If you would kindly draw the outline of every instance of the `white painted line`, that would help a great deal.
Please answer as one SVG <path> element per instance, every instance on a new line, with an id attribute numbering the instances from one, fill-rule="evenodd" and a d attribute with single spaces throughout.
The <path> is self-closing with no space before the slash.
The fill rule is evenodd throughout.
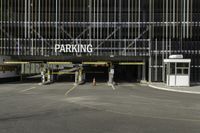
<path id="1" fill-rule="evenodd" d="M 116 89 L 113 84 L 111 86 L 114 91 Z"/>
<path id="2" fill-rule="evenodd" d="M 139 84 L 137 85 L 144 86 L 148 86 L 148 84 Z"/>
<path id="3" fill-rule="evenodd" d="M 119 85 L 117 86 L 128 87 L 135 87 L 135 85 L 133 84 L 129 84 L 125 85 L 127 84 L 121 84 L 123 85 Z"/>
<path id="4" fill-rule="evenodd" d="M 176 90 L 174 89 L 169 89 L 161 87 L 158 87 L 153 85 L 149 85 L 149 87 L 160 90 L 170 91 L 173 92 L 177 92 L 191 94 L 200 94 L 200 92 L 192 91 Z"/>
<path id="5" fill-rule="evenodd" d="M 38 83 L 39 86 L 40 84 L 40 86 L 44 84 L 40 83 Z"/>
<path id="6" fill-rule="evenodd" d="M 76 85 L 75 85 L 65 93 L 66 96 L 78 86 Z"/>
<path id="7" fill-rule="evenodd" d="M 23 90 L 19 91 L 21 92 L 24 92 L 32 90 L 36 88 L 37 87 L 33 87 Z"/>

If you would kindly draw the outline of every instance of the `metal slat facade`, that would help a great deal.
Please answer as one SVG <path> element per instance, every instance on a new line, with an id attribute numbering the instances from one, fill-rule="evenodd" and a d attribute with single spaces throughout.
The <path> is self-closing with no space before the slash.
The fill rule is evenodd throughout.
<path id="1" fill-rule="evenodd" d="M 31 56 L 35 57 L 40 56 L 68 56 L 98 56 L 145 57 L 149 58 L 149 71 L 151 74 L 151 81 L 159 81 L 162 77 L 162 73 L 163 59 L 168 58 L 172 54 L 183 54 L 185 58 L 191 58 L 192 60 L 191 81 L 200 81 L 200 62 L 199 58 L 200 54 L 199 34 L 200 30 L 200 0 L 0 0 L 0 55 L 17 56 Z M 55 53 L 54 48 L 55 44 L 92 44 L 94 49 L 93 53 Z"/>

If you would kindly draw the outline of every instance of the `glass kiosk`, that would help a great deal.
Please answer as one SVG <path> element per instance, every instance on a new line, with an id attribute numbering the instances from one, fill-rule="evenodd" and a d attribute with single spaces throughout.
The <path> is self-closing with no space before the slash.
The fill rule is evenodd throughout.
<path id="1" fill-rule="evenodd" d="M 190 86 L 190 69 L 191 59 L 186 59 L 175 58 L 171 59 L 164 59 L 164 69 L 162 70 L 165 70 L 164 75 L 164 81 L 166 81 L 167 86 L 178 86 L 182 87 L 186 86 Z"/>

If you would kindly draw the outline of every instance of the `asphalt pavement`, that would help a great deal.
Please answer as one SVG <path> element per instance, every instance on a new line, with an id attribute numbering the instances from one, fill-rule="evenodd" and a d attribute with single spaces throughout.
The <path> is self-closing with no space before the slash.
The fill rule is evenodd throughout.
<path id="1" fill-rule="evenodd" d="M 75 86 L 71 83 L 53 83 L 55 84 L 41 86 L 36 83 L 13 83 L 8 84 L 0 84 L 0 133 L 200 133 L 200 95 L 179 93 L 153 89 L 145 85 L 135 84 L 120 84 L 116 86 L 109 86 L 105 83 L 97 83 L 97 86 L 92 86 L 91 82 L 83 85 Z"/>

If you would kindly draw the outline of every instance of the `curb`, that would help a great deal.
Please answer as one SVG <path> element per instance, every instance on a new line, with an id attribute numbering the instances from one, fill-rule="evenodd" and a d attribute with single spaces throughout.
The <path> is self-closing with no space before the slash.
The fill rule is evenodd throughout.
<path id="1" fill-rule="evenodd" d="M 185 91 L 172 89 L 162 88 L 164 87 L 159 87 L 152 85 L 147 85 L 150 87 L 155 89 L 167 91 L 174 92 L 184 93 L 191 94 L 196 94 L 200 95 L 200 92 L 192 91 Z"/>

